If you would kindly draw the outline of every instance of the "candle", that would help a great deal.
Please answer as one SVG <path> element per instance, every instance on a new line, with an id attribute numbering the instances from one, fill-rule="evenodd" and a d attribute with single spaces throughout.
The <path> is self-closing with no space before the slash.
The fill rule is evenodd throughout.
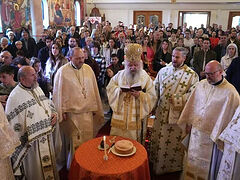
<path id="1" fill-rule="evenodd" d="M 106 150 L 106 136 L 103 136 L 104 146 L 104 158 L 103 156 L 104 160 L 108 160 L 108 158 Z"/>

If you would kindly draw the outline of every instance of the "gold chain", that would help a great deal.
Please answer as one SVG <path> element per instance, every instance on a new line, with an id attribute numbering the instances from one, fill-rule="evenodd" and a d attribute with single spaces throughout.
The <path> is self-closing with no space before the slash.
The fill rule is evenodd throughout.
<path id="1" fill-rule="evenodd" d="M 78 80 L 79 83 L 82 89 L 82 94 L 84 97 L 85 100 L 86 98 L 87 92 L 86 91 L 84 83 L 84 77 L 83 68 L 82 71 L 82 78 L 83 76 L 82 84 L 79 76 L 78 70 L 73 69 L 73 71 Z"/>

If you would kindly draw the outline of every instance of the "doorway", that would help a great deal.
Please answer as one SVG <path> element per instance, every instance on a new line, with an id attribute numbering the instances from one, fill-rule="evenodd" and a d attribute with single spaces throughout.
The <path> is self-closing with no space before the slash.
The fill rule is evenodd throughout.
<path id="1" fill-rule="evenodd" d="M 229 12 L 228 28 L 228 29 L 232 29 L 230 28 L 235 27 L 235 29 L 237 25 L 240 25 L 240 12 Z"/>

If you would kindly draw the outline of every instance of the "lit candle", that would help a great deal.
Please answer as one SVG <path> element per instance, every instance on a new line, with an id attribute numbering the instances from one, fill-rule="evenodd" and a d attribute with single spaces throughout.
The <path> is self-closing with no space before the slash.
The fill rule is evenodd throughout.
<path id="1" fill-rule="evenodd" d="M 103 156 L 104 160 L 108 160 L 108 158 L 106 150 L 106 136 L 103 136 L 104 146 L 104 158 Z"/>
<path id="2" fill-rule="evenodd" d="M 106 136 L 103 136 L 104 146 L 104 152 L 106 156 Z"/>

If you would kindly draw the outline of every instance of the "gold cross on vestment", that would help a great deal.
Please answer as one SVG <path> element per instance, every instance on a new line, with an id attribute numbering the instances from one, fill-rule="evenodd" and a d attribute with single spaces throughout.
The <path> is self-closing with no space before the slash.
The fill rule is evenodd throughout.
<path id="1" fill-rule="evenodd" d="M 166 152 L 162 155 L 166 158 L 168 155 L 168 153 Z"/>
<path id="2" fill-rule="evenodd" d="M 166 83 L 163 83 L 162 88 L 165 89 L 167 85 Z"/>
<path id="3" fill-rule="evenodd" d="M 164 106 L 162 109 L 163 113 L 164 113 L 169 110 Z"/>
<path id="4" fill-rule="evenodd" d="M 175 158 L 173 158 L 169 160 L 172 164 L 173 163 L 176 162 Z"/>
<path id="5" fill-rule="evenodd" d="M 177 147 L 173 148 L 173 149 L 175 153 L 179 151 L 180 149 Z"/>
<path id="6" fill-rule="evenodd" d="M 165 143 L 168 147 L 168 143 L 169 144 L 172 142 L 168 139 L 169 140 L 165 141 Z"/>
<path id="7" fill-rule="evenodd" d="M 176 93 L 175 98 L 179 99 L 181 96 L 182 95 L 177 94 Z"/>
<path id="8" fill-rule="evenodd" d="M 166 170 L 166 166 L 164 164 L 161 168 L 164 170 L 165 168 Z"/>
<path id="9" fill-rule="evenodd" d="M 169 134 L 173 131 L 175 130 L 171 127 L 168 129 L 166 130 L 169 131 Z"/>
<path id="10" fill-rule="evenodd" d="M 172 80 L 177 80 L 177 75 L 172 75 Z"/>
<path id="11" fill-rule="evenodd" d="M 180 82 L 181 88 L 187 87 L 187 83 L 186 85 L 184 80 L 181 84 Z"/>
<path id="12" fill-rule="evenodd" d="M 189 70 L 184 71 L 188 74 L 186 75 L 192 74 L 194 73 L 190 70 Z"/>
<path id="13" fill-rule="evenodd" d="M 164 72 L 163 74 L 163 78 L 164 78 L 168 75 L 167 72 Z"/>
<path id="14" fill-rule="evenodd" d="M 169 94 L 168 92 L 165 96 L 166 99 L 169 99 L 171 96 L 170 92 Z"/>
<path id="15" fill-rule="evenodd" d="M 158 136 L 158 137 L 160 140 L 163 136 L 161 132 L 160 132 Z"/>

